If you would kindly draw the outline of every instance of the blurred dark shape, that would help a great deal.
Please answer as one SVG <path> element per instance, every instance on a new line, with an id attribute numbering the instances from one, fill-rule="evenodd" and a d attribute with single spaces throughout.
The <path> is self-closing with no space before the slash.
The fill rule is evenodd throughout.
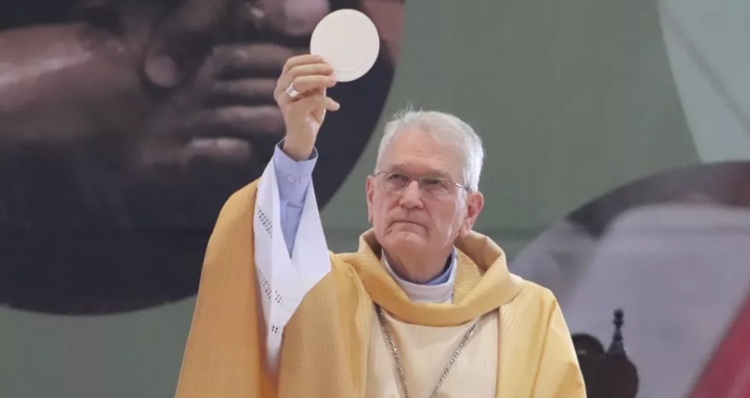
<path id="1" fill-rule="evenodd" d="M 588 398 L 635 398 L 637 393 L 639 380 L 636 367 L 627 356 L 624 345 L 621 329 L 624 323 L 624 312 L 618 308 L 614 314 L 615 331 L 609 349 L 605 352 L 599 340 L 589 334 L 581 333 L 572 336 L 574 345 L 578 354 L 578 359 L 585 381 Z"/>
<path id="2" fill-rule="evenodd" d="M 709 202 L 725 206 L 746 208 L 750 207 L 750 162 L 739 162 L 739 161 L 697 165 L 661 172 L 627 184 L 606 193 L 572 212 L 567 218 L 586 229 L 591 234 L 598 237 L 602 236 L 612 221 L 624 213 L 640 206 L 676 202 Z"/>

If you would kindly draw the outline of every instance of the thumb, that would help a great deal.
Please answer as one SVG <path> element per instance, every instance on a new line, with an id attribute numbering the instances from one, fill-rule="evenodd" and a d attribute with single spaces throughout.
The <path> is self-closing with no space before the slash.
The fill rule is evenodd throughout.
<path id="1" fill-rule="evenodd" d="M 196 69 L 205 55 L 209 52 L 215 40 L 220 23 L 226 12 L 228 0 L 181 0 L 177 7 L 167 14 L 155 30 L 147 47 L 143 66 L 146 77 L 154 84 L 164 87 L 170 87 L 178 84 L 190 73 Z"/>

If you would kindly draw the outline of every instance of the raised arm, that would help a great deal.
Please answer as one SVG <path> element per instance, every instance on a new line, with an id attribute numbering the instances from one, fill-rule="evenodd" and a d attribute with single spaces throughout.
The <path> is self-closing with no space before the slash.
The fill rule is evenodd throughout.
<path id="1" fill-rule="evenodd" d="M 326 96 L 326 90 L 337 83 L 331 75 L 333 71 L 320 57 L 309 55 L 290 58 L 285 65 L 274 94 L 276 100 L 282 111 L 287 129 L 285 139 L 276 146 L 272 161 L 279 192 L 279 219 L 287 250 L 291 257 L 309 188 L 312 181 L 312 174 L 317 158 L 317 152 L 314 147 L 315 140 L 322 124 L 327 110 L 337 111 L 340 105 Z M 297 92 L 297 95 L 290 95 L 289 88 Z"/>
<path id="2" fill-rule="evenodd" d="M 338 110 L 338 104 L 326 96 L 326 89 L 335 83 L 329 76 L 333 69 L 316 57 L 307 55 L 290 58 L 279 80 L 275 96 L 284 116 L 287 129 L 285 138 L 279 145 L 261 177 L 230 197 L 222 209 L 207 247 L 196 304 L 176 392 L 177 398 L 197 398 L 209 396 L 272 396 L 269 391 L 278 362 L 284 328 L 306 295 L 331 269 L 330 257 L 321 224 L 311 176 L 317 157 L 314 147 L 316 137 L 326 112 Z M 300 95 L 290 96 L 286 89 L 292 83 Z"/>
<path id="3" fill-rule="evenodd" d="M 316 159 L 314 144 L 327 110 L 334 111 L 338 109 L 338 104 L 326 96 L 326 90 L 337 82 L 330 76 L 333 70 L 318 57 L 309 55 L 290 58 L 284 68 L 275 91 L 275 97 L 284 117 L 287 135 L 277 149 L 272 160 L 259 181 L 253 221 L 254 239 L 254 260 L 263 311 L 267 364 L 270 369 L 276 369 L 284 328 L 308 291 L 314 287 L 330 270 L 330 260 L 316 200 L 311 175 Z"/>

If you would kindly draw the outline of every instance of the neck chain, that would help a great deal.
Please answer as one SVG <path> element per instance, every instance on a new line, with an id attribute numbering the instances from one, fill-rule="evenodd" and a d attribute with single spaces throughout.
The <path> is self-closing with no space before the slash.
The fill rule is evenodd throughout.
<path id="1" fill-rule="evenodd" d="M 400 358 L 399 350 L 397 348 L 394 340 L 388 330 L 385 316 L 380 306 L 376 306 L 376 309 L 382 332 L 393 357 L 398 373 L 400 383 L 405 398 L 410 398 L 406 384 L 404 368 Z M 450 359 L 444 368 L 429 398 L 435 398 L 439 390 L 463 349 L 474 332 L 477 325 L 481 319 L 480 318 L 470 327 L 461 340 L 452 355 Z"/>

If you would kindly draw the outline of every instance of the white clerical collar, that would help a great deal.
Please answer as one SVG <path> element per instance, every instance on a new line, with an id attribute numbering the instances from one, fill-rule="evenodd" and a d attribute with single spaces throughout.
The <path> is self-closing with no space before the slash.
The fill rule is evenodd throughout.
<path id="1" fill-rule="evenodd" d="M 411 301 L 415 302 L 430 303 L 452 303 L 453 290 L 457 266 L 456 265 L 456 252 L 454 250 L 451 256 L 451 261 L 449 267 L 449 277 L 445 282 L 433 285 L 421 284 L 417 284 L 406 280 L 397 275 L 388 262 L 384 253 L 381 251 L 381 262 L 389 273 L 401 287 L 407 295 Z"/>

